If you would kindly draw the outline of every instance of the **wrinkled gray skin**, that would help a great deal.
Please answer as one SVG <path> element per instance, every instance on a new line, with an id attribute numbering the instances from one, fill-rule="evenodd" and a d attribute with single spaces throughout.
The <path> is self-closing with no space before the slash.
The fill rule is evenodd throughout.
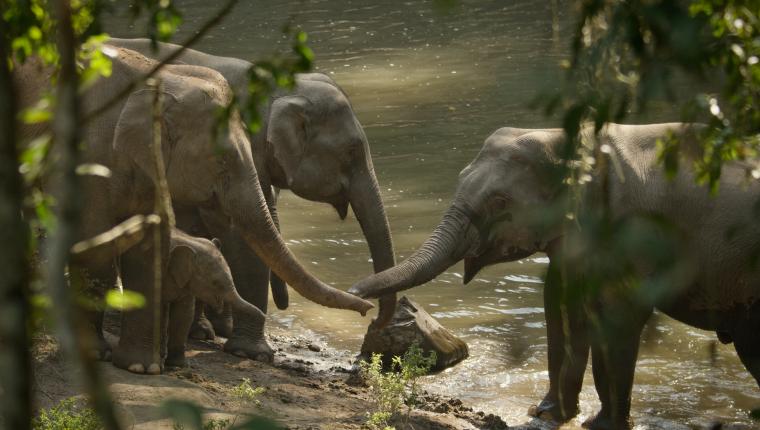
<path id="1" fill-rule="evenodd" d="M 276 223 L 277 217 L 275 188 L 286 189 L 305 199 L 331 204 L 344 220 L 350 204 L 368 242 L 375 272 L 394 266 L 395 260 L 389 227 L 374 171 L 367 139 L 346 95 L 330 77 L 319 73 L 297 75 L 297 87 L 292 92 L 280 94 L 272 100 L 262 115 L 264 126 L 261 132 L 250 137 L 254 161 L 269 209 Z M 255 256 L 241 240 L 234 226 L 193 206 L 177 212 L 181 227 L 190 234 L 221 238 L 225 257 L 229 263 L 239 291 L 244 298 L 266 312 L 268 299 L 269 268 Z M 189 49 L 178 56 L 177 63 L 199 65 L 217 70 L 226 78 L 239 100 L 247 100 L 248 73 L 253 64 L 239 59 L 215 56 Z M 259 350 L 253 347 L 264 341 L 258 331 L 252 332 L 251 323 L 243 315 L 235 315 L 234 330 L 224 349 L 236 354 L 253 357 Z M 163 58 L 180 47 L 172 44 L 159 43 L 159 51 L 154 53 L 148 39 L 113 39 L 108 43 L 138 51 L 147 56 Z M 378 322 L 389 321 L 395 307 L 395 294 L 381 298 Z M 272 287 L 275 303 L 281 308 L 287 307 L 287 289 L 273 276 Z M 213 336 L 213 330 L 202 320 L 199 335 Z"/>
<path id="2" fill-rule="evenodd" d="M 221 311 L 227 305 L 243 314 L 249 314 L 251 319 L 263 321 L 264 315 L 258 308 L 242 299 L 235 288 L 231 272 L 220 250 L 221 244 L 217 239 L 211 240 L 190 236 L 175 228 L 171 232 L 169 259 L 167 272 L 168 278 L 162 291 L 162 348 L 166 366 L 182 367 L 186 366 L 185 353 L 186 342 L 194 315 L 194 299 L 197 298 Z"/>
<path id="3" fill-rule="evenodd" d="M 161 116 L 161 136 L 165 169 L 172 201 L 179 205 L 204 207 L 206 212 L 236 225 L 246 244 L 298 292 L 313 301 L 328 306 L 355 310 L 363 314 L 373 305 L 353 300 L 352 296 L 330 287 L 311 276 L 295 258 L 280 237 L 270 216 L 257 177 L 247 136 L 237 114 L 233 114 L 222 134 L 214 138 L 212 132 L 217 111 L 229 104 L 232 94 L 224 78 L 213 70 L 194 66 L 167 66 L 155 76 L 160 79 L 163 102 Z M 84 162 L 102 164 L 111 170 L 110 178 L 87 176 L 82 181 L 83 202 L 81 239 L 92 237 L 133 215 L 153 213 L 155 172 L 151 149 L 153 122 L 151 114 L 155 90 L 139 86 L 129 96 L 87 123 L 82 132 L 85 144 Z M 122 334 L 118 347 L 112 352 L 115 366 L 136 372 L 159 373 L 161 369 L 160 358 L 153 354 L 153 321 L 154 303 L 152 287 L 154 281 L 153 234 L 148 234 L 142 241 L 123 254 L 120 259 L 122 280 L 125 288 L 142 293 L 148 300 L 144 308 L 123 314 Z M 114 48 L 110 78 L 98 80 L 83 96 L 83 114 L 100 111 L 103 104 L 133 81 L 143 76 L 156 63 L 132 51 Z M 35 102 L 50 83 L 51 70 L 39 68 L 32 60 L 14 70 L 14 78 L 20 89 L 22 107 Z M 86 275 L 97 287 L 106 288 L 114 286 L 115 274 L 113 264 L 102 264 L 103 258 L 94 258 L 71 267 L 73 276 Z M 165 225 L 160 228 L 162 242 L 161 267 L 166 269 L 168 262 L 169 231 Z M 101 359 L 108 356 L 107 344 L 102 340 L 101 315 L 93 320 L 101 341 Z M 24 128 L 23 137 L 32 137 L 38 129 Z M 260 333 L 265 322 L 260 316 L 256 322 Z"/>
<path id="4" fill-rule="evenodd" d="M 363 297 L 375 297 L 426 283 L 458 261 L 464 259 L 466 284 L 486 265 L 522 259 L 536 252 L 546 252 L 551 260 L 544 292 L 548 339 L 549 392 L 532 414 L 564 421 L 578 414 L 578 398 L 590 348 L 594 380 L 602 406 L 598 415 L 584 424 L 591 428 L 622 429 L 631 427 L 629 415 L 632 384 L 641 331 L 654 307 L 683 322 L 702 329 L 717 331 L 722 342 L 733 342 L 742 362 L 760 385 L 760 272 L 750 260 L 760 242 L 760 226 L 754 221 L 760 188 L 756 181 L 747 182 L 745 167 L 732 162 L 724 164 L 718 196 L 711 197 L 706 188 L 696 185 L 691 165 L 700 152 L 692 133 L 701 126 L 676 124 L 608 125 L 599 136 L 621 164 L 619 175 L 611 167 L 607 174 L 607 192 L 600 177 L 595 177 L 579 203 L 582 208 L 594 200 L 608 196 L 613 219 L 628 215 L 656 214 L 673 224 L 684 237 L 683 252 L 678 253 L 680 271 L 670 279 L 666 295 L 631 294 L 632 289 L 611 286 L 585 303 L 575 304 L 562 300 L 562 277 L 558 261 L 572 254 L 572 249 L 563 250 L 563 240 L 570 244 L 558 222 L 546 224 L 546 214 L 558 197 L 546 174 L 559 164 L 564 134 L 561 129 L 541 130 L 502 128 L 488 138 L 477 158 L 461 172 L 454 202 L 428 240 L 412 256 L 393 268 L 360 281 L 348 291 Z M 674 180 L 668 181 L 657 159 L 657 138 L 664 138 L 670 131 L 683 138 L 681 168 Z M 593 331 L 587 320 L 589 308 L 607 330 Z M 560 304 L 566 304 L 568 333 L 564 333 Z M 645 280 L 654 272 L 643 267 L 639 268 Z M 728 231 L 742 225 L 739 235 L 728 235 Z M 593 128 L 582 131 L 593 138 Z"/>

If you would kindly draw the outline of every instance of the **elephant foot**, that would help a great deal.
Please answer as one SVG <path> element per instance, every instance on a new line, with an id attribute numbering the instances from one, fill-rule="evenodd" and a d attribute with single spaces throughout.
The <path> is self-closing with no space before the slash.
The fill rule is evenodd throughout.
<path id="1" fill-rule="evenodd" d="M 91 357 L 96 360 L 101 361 L 110 361 L 112 357 L 112 352 L 111 347 L 104 338 L 100 337 L 96 337 L 96 343 L 90 353 Z"/>
<path id="2" fill-rule="evenodd" d="M 196 340 L 215 340 L 216 334 L 214 328 L 209 320 L 205 316 L 201 316 L 201 317 L 194 321 L 191 327 L 189 337 Z"/>
<path id="3" fill-rule="evenodd" d="M 116 367 L 127 370 L 133 373 L 156 375 L 161 373 L 162 369 L 161 362 L 157 363 L 153 360 L 151 351 L 137 351 L 119 346 L 113 352 L 113 363 Z"/>
<path id="4" fill-rule="evenodd" d="M 272 363 L 274 358 L 274 352 L 263 337 L 257 340 L 238 337 L 232 337 L 224 344 L 224 351 L 237 356 L 247 358 L 266 363 Z"/>
<path id="5" fill-rule="evenodd" d="M 585 421 L 582 425 L 585 428 L 592 430 L 629 430 L 633 428 L 633 423 L 631 418 L 629 417 L 623 420 L 612 420 L 609 415 L 599 412 L 596 416 Z"/>
<path id="6" fill-rule="evenodd" d="M 564 410 L 564 414 L 559 402 L 550 399 L 548 395 L 537 405 L 531 406 L 528 411 L 528 415 L 539 419 L 543 421 L 553 421 L 558 423 L 562 423 L 568 421 L 577 415 L 579 411 L 577 404 L 572 407 L 566 407 Z"/>

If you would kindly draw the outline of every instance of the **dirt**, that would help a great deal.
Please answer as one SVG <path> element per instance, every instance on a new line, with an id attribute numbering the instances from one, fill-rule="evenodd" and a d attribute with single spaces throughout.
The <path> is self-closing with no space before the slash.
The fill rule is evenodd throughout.
<path id="1" fill-rule="evenodd" d="M 171 429 L 173 425 L 158 406 L 166 399 L 175 398 L 193 401 L 204 408 L 204 418 L 241 422 L 248 413 L 270 417 L 287 429 L 364 429 L 367 412 L 373 408 L 372 396 L 368 389 L 350 378 L 353 358 L 352 352 L 337 350 L 313 338 L 295 336 L 273 323 L 269 328 L 269 341 L 276 352 L 274 364 L 266 364 L 230 355 L 222 351 L 223 340 L 219 338 L 212 342 L 191 341 L 188 346 L 188 368 L 166 370 L 161 376 L 136 375 L 116 368 L 109 363 L 101 363 L 100 368 L 108 383 L 116 404 L 118 413 L 127 429 Z M 421 405 L 407 417 L 405 413 L 393 423 L 397 429 L 507 429 L 506 425 L 499 417 L 474 410 L 459 400 L 442 397 L 423 391 Z M 81 394 L 77 376 L 62 359 L 55 343 L 50 336 L 42 336 L 35 346 L 35 400 L 37 408 L 48 408 L 64 398 Z M 243 405 L 230 391 L 243 382 L 243 378 L 248 378 L 252 386 L 265 388 L 255 401 Z"/>

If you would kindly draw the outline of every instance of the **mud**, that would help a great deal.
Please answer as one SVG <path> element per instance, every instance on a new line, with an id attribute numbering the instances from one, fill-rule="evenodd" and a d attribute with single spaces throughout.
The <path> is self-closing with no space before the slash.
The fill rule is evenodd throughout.
<path id="1" fill-rule="evenodd" d="M 353 358 L 352 352 L 335 349 L 311 336 L 294 336 L 272 323 L 269 328 L 269 340 L 276 352 L 273 366 L 222 352 L 223 339 L 189 342 L 188 367 L 168 370 L 161 376 L 136 375 L 116 368 L 109 363 L 101 363 L 100 368 L 108 383 L 124 427 L 128 429 L 171 429 L 173 424 L 159 407 L 165 399 L 175 398 L 193 401 L 205 409 L 204 419 L 223 419 L 238 423 L 245 419 L 243 414 L 255 414 L 270 417 L 287 429 L 365 429 L 366 414 L 372 407 L 372 397 L 367 388 L 350 380 Z M 409 415 L 400 417 L 393 423 L 397 429 L 507 429 L 506 425 L 499 417 L 474 410 L 457 399 L 446 398 L 423 391 L 421 405 Z M 34 395 L 36 408 L 49 408 L 64 398 L 82 395 L 77 373 L 66 364 L 51 336 L 39 336 L 35 348 L 35 380 Z M 242 382 L 247 377 L 253 387 L 264 387 L 264 392 L 243 406 L 230 391 Z M 109 341 L 117 340 L 112 336 Z"/>

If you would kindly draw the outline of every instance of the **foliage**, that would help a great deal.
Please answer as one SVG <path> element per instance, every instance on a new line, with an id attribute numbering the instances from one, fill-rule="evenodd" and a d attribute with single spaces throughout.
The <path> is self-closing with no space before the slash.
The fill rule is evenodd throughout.
<path id="1" fill-rule="evenodd" d="M 265 392 L 265 387 L 253 387 L 250 382 L 250 378 L 243 378 L 243 381 L 239 384 L 231 389 L 230 393 L 237 401 L 241 403 L 241 406 L 248 405 L 253 405 L 258 406 L 261 402 L 256 398 Z"/>
<path id="2" fill-rule="evenodd" d="M 582 160 L 581 152 L 590 150 L 576 138 L 583 122 L 591 121 L 598 132 L 606 122 L 622 122 L 633 111 L 644 112 L 652 101 L 664 100 L 681 103 L 684 121 L 706 121 L 709 126 L 703 141 L 704 154 L 695 163 L 699 181 L 716 191 L 723 161 L 738 159 L 744 160 L 756 155 L 760 140 L 760 112 L 756 108 L 760 103 L 760 26 L 758 19 L 760 6 L 756 0 L 697 0 L 686 2 L 675 0 L 635 1 L 583 0 L 577 2 L 580 14 L 573 39 L 571 60 L 563 64 L 567 69 L 567 82 L 562 92 L 549 96 L 544 108 L 548 114 L 563 107 L 563 126 L 572 144 L 567 151 L 568 159 Z M 667 138 L 661 145 L 661 159 L 670 174 L 678 167 L 678 141 Z M 696 80 L 699 92 L 678 91 L 674 78 L 688 78 Z M 752 172 L 753 176 L 760 177 L 756 167 Z"/>
<path id="3" fill-rule="evenodd" d="M 51 78 L 51 88 L 36 105 L 20 113 L 19 118 L 27 124 L 53 124 L 57 95 L 53 89 L 59 78 L 57 70 L 65 60 L 76 60 L 76 78 L 80 94 L 100 78 L 111 75 L 111 60 L 102 46 L 108 38 L 101 25 L 101 15 L 110 11 L 107 2 L 99 0 L 0 0 L 0 16 L 3 28 L 0 36 L 3 46 L 9 46 L 9 51 L 3 51 L 5 65 L 11 69 L 34 57 L 56 71 Z M 92 174 L 107 176 L 109 172 L 104 166 L 84 165 L 63 169 L 57 158 L 51 156 L 56 140 L 49 134 L 45 134 L 30 142 L 15 142 L 18 151 L 8 158 L 13 160 L 18 152 L 17 169 L 10 170 L 20 174 L 24 184 L 23 195 L 24 211 L 17 211 L 20 220 L 31 225 L 35 233 L 27 238 L 31 255 L 40 255 L 37 238 L 69 230 L 67 226 L 76 224 L 76 220 L 60 218 L 68 222 L 59 226 L 57 212 L 61 208 L 41 185 L 43 178 L 55 173 L 63 176 L 73 170 L 79 175 Z M 253 72 L 247 104 L 240 104 L 241 114 L 254 131 L 262 128 L 258 110 L 279 87 L 293 87 L 296 73 L 311 70 L 313 54 L 306 44 L 306 34 L 294 29 L 293 55 L 261 61 Z M 168 40 L 175 33 L 182 21 L 180 12 L 172 0 L 130 0 L 130 8 L 135 18 L 139 15 L 148 15 L 146 34 L 154 42 Z M 62 59 L 58 47 L 59 26 L 67 21 L 52 13 L 54 6 L 60 11 L 69 11 L 74 38 L 75 55 Z M 39 268 L 31 268 L 32 278 L 23 285 L 24 295 L 34 297 L 36 303 L 50 302 L 42 288 L 51 281 L 43 276 Z M 123 295 L 107 295 L 106 304 L 112 307 L 124 309 L 143 306 L 144 298 L 128 293 Z M 188 40 L 189 44 L 196 41 L 227 14 L 237 1 L 230 0 Z M 99 400 L 94 404 L 101 416 L 113 416 L 107 410 L 107 401 L 100 401 L 107 396 L 92 394 L 98 392 L 97 372 L 82 372 L 93 383 L 85 386 L 94 387 L 90 397 Z M 197 406 L 173 404 L 171 409 L 190 421 L 194 429 L 203 424 L 199 417 L 195 421 Z M 232 426 L 236 428 L 278 428 L 272 422 L 256 417 L 252 417 L 244 423 Z M 253 402 L 260 391 L 248 385 L 241 388 L 241 400 Z M 233 111 L 234 106 L 230 106 L 225 114 L 220 116 L 221 121 Z M 79 341 L 79 337 L 68 333 L 63 337 Z M 76 109 L 63 109 L 64 113 L 74 113 Z M 17 112 L 10 111 L 9 117 L 13 118 Z M 76 105 L 69 99 L 67 107 Z M 67 39 L 64 46 L 71 46 Z"/>
<path id="4" fill-rule="evenodd" d="M 402 405 L 407 405 L 409 414 L 417 404 L 419 395 L 417 382 L 419 377 L 427 374 L 437 360 L 436 353 L 432 351 L 426 358 L 419 345 L 416 343 L 411 345 L 402 357 L 394 356 L 391 363 L 391 368 L 389 372 L 383 372 L 382 354 L 372 354 L 370 362 L 360 361 L 360 367 L 362 376 L 369 386 L 374 398 L 375 407 L 373 412 L 368 412 L 366 424 L 371 430 L 384 430 L 393 429 L 389 425 L 390 420 L 401 410 Z"/>
<path id="5" fill-rule="evenodd" d="M 74 397 L 70 397 L 61 401 L 56 405 L 47 410 L 42 410 L 39 415 L 33 422 L 33 430 L 98 430 L 103 428 L 103 427 L 93 409 L 82 405 L 80 401 Z"/>

